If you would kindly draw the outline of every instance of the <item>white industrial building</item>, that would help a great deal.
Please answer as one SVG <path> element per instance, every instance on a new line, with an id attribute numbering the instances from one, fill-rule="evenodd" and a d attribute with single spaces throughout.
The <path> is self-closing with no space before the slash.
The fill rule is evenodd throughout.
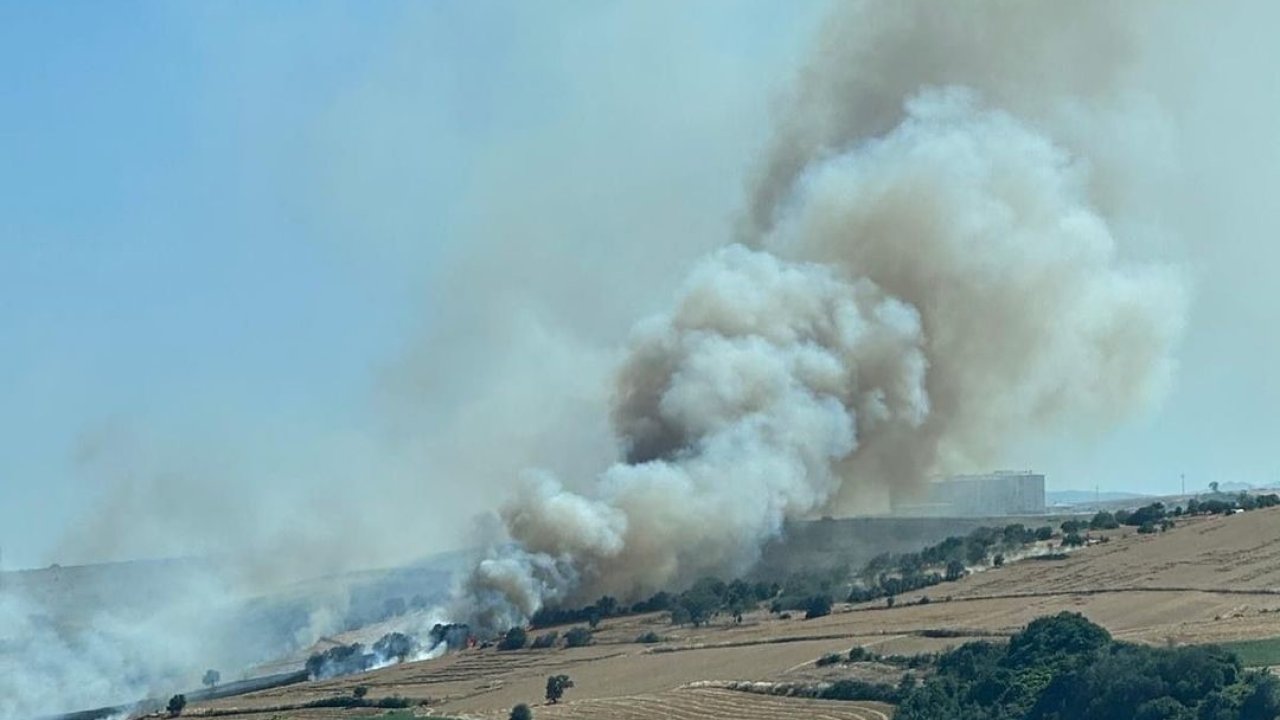
<path id="1" fill-rule="evenodd" d="M 972 475 L 958 475 L 929 483 L 916 502 L 900 505 L 895 510 L 896 514 L 910 516 L 945 517 L 985 517 L 1015 515 L 1038 515 L 1046 512 L 1045 475 L 1028 471 L 1000 471 L 995 473 Z"/>

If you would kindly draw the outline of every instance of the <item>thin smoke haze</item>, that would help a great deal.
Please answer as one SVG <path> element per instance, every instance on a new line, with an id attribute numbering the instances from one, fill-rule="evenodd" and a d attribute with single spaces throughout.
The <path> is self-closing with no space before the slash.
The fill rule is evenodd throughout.
<path id="1" fill-rule="evenodd" d="M 409 21 L 358 89 L 308 131 L 290 199 L 312 229 L 359 264 L 374 255 L 420 271 L 427 299 L 403 313 L 429 317 L 378 348 L 359 413 L 335 400 L 261 420 L 243 406 L 210 402 L 184 414 L 88 417 L 69 461 L 86 510 L 48 543 L 62 564 L 146 557 L 197 557 L 211 561 L 169 581 L 164 610 L 81 607 L 70 625 L 47 598 L 0 587 L 0 720 L 110 703 L 190 688 L 211 665 L 229 678 L 257 663 L 306 651 L 353 615 L 347 589 L 313 592 L 297 617 L 245 622 L 243 606 L 293 591 L 302 580 L 412 561 L 434 551 L 481 547 L 450 586 L 443 580 L 421 622 L 450 620 L 493 632 L 521 623 L 541 607 L 680 589 L 702 576 L 746 573 L 788 520 L 889 510 L 938 474 L 987 470 L 1026 458 L 1082 476 L 1120 455 L 1101 479 L 1168 474 L 1167 443 L 1197 444 L 1204 409 L 1269 400 L 1265 387 L 1225 383 L 1209 366 L 1256 379 L 1273 360 L 1271 282 L 1234 282 L 1275 265 L 1270 194 L 1280 162 L 1273 130 L 1280 108 L 1256 34 L 1267 4 L 853 0 L 832 4 L 807 35 L 800 20 L 778 29 L 803 40 L 741 42 L 722 17 L 673 27 L 671 11 L 614 7 L 570 20 L 542 12 L 511 65 L 540 70 L 473 89 L 465 71 L 422 49 L 456 52 L 439 27 Z M 465 145 L 439 126 L 418 126 L 414 109 L 472 101 L 475 90 L 516 128 Z M 1265 439 L 1269 409 L 1237 419 L 1217 459 L 1236 473 Z M 1129 449 L 1128 422 L 1157 408 L 1175 386 L 1182 431 Z M 425 224 L 424 197 L 463 185 L 448 223 Z M 1127 449 L 1061 461 L 1078 436 L 1091 448 L 1113 441 Z M 417 85 L 424 68 L 464 100 Z M 438 162 L 444 178 L 424 183 L 411 168 Z M 358 344 L 360 336 L 339 323 L 326 342 Z M 389 248 L 433 241 L 447 235 L 445 251 Z M 327 277 L 314 283 L 329 297 L 347 292 Z M 750 61 L 727 59 L 723 35 Z"/>
<path id="2" fill-rule="evenodd" d="M 627 598 L 687 585 L 702 574 L 733 576 L 746 572 L 785 521 L 827 511 L 878 510 L 913 495 L 930 475 L 982 467 L 1018 438 L 1074 424 L 1112 425 L 1158 400 L 1174 372 L 1172 353 L 1183 326 L 1186 284 L 1173 266 L 1123 260 L 1112 216 L 1125 211 L 1101 202 L 1112 194 L 1081 148 L 1071 144 L 1104 116 L 1129 111 L 1110 75 L 1124 66 L 1118 57 L 1059 71 L 1060 53 L 1101 32 L 1122 54 L 1131 9 L 1092 4 L 1062 23 L 1062 5 L 966 3 L 936 9 L 928 3 L 852 4 L 838 8 L 801 83 L 796 112 L 784 117 L 743 223 L 743 239 L 696 263 L 668 312 L 638 325 L 618 375 L 612 419 L 626 456 L 574 491 L 548 473 L 531 473 L 501 512 L 507 536 L 470 574 L 461 603 L 481 626 L 496 628 L 522 622 L 546 603 L 585 602 L 605 592 Z"/>

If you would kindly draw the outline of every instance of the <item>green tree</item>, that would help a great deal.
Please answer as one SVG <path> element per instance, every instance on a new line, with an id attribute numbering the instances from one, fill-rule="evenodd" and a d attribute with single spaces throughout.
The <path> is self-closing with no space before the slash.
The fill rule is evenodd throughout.
<path id="1" fill-rule="evenodd" d="M 1249 677 L 1253 690 L 1243 700 L 1240 710 L 1240 720 L 1273 720 L 1280 717 L 1280 681 L 1275 676 L 1268 674 L 1259 674 Z"/>
<path id="2" fill-rule="evenodd" d="M 719 599 L 715 594 L 695 588 L 684 594 L 678 599 L 679 607 L 684 609 L 688 619 L 695 627 L 707 623 L 714 615 L 721 605 Z"/>
<path id="3" fill-rule="evenodd" d="M 593 634 L 588 628 L 580 627 L 575 627 L 566 632 L 565 637 L 565 641 L 566 647 L 578 647 L 590 645 L 592 641 Z"/>
<path id="4" fill-rule="evenodd" d="M 805 619 L 812 619 L 825 616 L 830 614 L 832 609 L 833 603 L 831 596 L 827 595 L 814 595 L 806 601 L 805 608 L 806 612 Z"/>
<path id="5" fill-rule="evenodd" d="M 497 646 L 498 650 L 506 651 L 523 649 L 527 643 L 527 631 L 522 627 L 517 626 L 509 629 Z"/>
<path id="6" fill-rule="evenodd" d="M 167 705 L 168 717 L 177 717 L 182 713 L 186 705 L 186 699 L 184 694 L 177 694 L 171 697 Z"/>
<path id="7" fill-rule="evenodd" d="M 678 605 L 670 610 L 670 620 L 671 624 L 680 626 L 688 624 L 692 622 L 692 617 L 689 611 L 683 605 Z"/>
<path id="8" fill-rule="evenodd" d="M 211 688 L 217 686 L 221 678 L 219 671 L 212 669 L 207 670 L 202 679 L 202 684 Z"/>
<path id="9" fill-rule="evenodd" d="M 535 637 L 531 644 L 532 649 L 545 649 L 554 647 L 559 637 L 558 631 L 551 631 Z"/>
<path id="10" fill-rule="evenodd" d="M 602 617 L 608 617 L 617 614 L 619 606 L 617 599 L 608 595 L 603 596 L 595 603 L 595 607 L 599 612 Z"/>
<path id="11" fill-rule="evenodd" d="M 522 703 L 514 706 L 511 711 L 509 716 L 509 720 L 532 720 L 533 714 L 531 710 L 527 704 Z"/>
<path id="12" fill-rule="evenodd" d="M 1134 720 L 1194 720 L 1195 716 L 1191 710 L 1170 696 L 1164 696 L 1146 702 L 1139 706 L 1134 716 Z"/>
<path id="13" fill-rule="evenodd" d="M 568 675 L 561 674 L 547 677 L 545 693 L 546 700 L 552 704 L 558 703 L 567 689 L 574 687 L 573 682 Z"/>
<path id="14" fill-rule="evenodd" d="M 1114 514 L 1106 511 L 1099 511 L 1091 520 L 1088 527 L 1093 530 L 1106 530 L 1119 528 L 1120 524 L 1116 519 Z"/>

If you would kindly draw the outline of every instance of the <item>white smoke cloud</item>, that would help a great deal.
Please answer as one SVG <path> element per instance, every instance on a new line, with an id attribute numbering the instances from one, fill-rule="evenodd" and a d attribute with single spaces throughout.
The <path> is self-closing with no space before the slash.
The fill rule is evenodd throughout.
<path id="1" fill-rule="evenodd" d="M 503 510 L 506 527 L 519 550 L 482 561 L 468 588 L 483 604 L 481 623 L 494 626 L 533 612 L 545 600 L 607 592 L 628 596 L 678 583 L 705 572 L 744 572 L 757 557 L 759 540 L 779 531 L 782 518 L 808 513 L 822 506 L 840 484 L 832 465 L 855 450 L 857 422 L 866 423 L 865 433 L 892 425 L 918 425 L 927 414 L 919 319 L 912 309 L 882 293 L 868 280 L 849 281 L 829 266 L 784 261 L 770 254 L 732 245 L 706 258 L 692 273 L 673 312 L 640 327 L 621 377 L 615 418 L 633 459 L 615 464 L 600 476 L 596 498 L 572 493 L 547 474 L 535 475 Z"/>
<path id="2" fill-rule="evenodd" d="M 391 382 L 391 394 L 420 400 L 426 420 L 413 413 L 396 429 L 425 447 L 412 470 L 375 443 L 259 434 L 265 446 L 299 448 L 313 459 L 261 472 L 263 449 L 216 448 L 217 462 L 182 460 L 210 471 L 173 474 L 145 467 L 93 511 L 71 545 L 113 556 L 162 552 L 236 552 L 243 584 L 256 589 L 286 573 L 329 572 L 362 562 L 403 560 L 483 505 L 523 464 L 550 465 L 557 472 L 529 471 L 502 511 L 506 534 L 467 580 L 468 606 L 488 628 L 514 623 L 544 604 L 678 586 L 703 573 L 740 573 L 785 519 L 822 511 L 882 509 L 933 473 L 982 467 L 1022 436 L 1060 427 L 1106 428 L 1158 397 L 1171 376 L 1185 293 L 1176 270 L 1135 260 L 1134 238 L 1157 257 L 1166 237 L 1149 215 L 1152 196 L 1177 156 L 1162 109 L 1128 74 L 1156 20 L 1147 2 L 955 2 L 841 2 L 826 22 L 763 159 L 733 244 L 719 234 L 719 195 L 755 136 L 731 124 L 751 125 L 764 67 L 732 65 L 670 97 L 670 83 L 645 69 L 646 95 L 617 80 L 613 64 L 590 63 L 597 44 L 561 64 L 607 75 L 582 89 L 586 118 L 602 99 L 611 110 L 601 127 L 532 135 L 524 122 L 503 144 L 482 138 L 495 170 L 473 182 L 486 190 L 469 211 L 484 220 L 460 262 L 439 262 L 438 302 L 447 316 L 404 363 L 412 382 Z M 127 676 L 144 659 L 153 678 L 211 657 L 202 640 L 226 635 L 225 625 L 192 617 L 151 624 L 90 615 L 83 635 L 53 634 L 30 618 L 42 611 L 0 612 L 0 634 L 42 649 L 39 662 L 0 676 L 30 710 L 90 703 L 164 685 Z M 619 454 L 603 430 L 611 340 L 627 313 L 666 306 L 659 316 L 636 327 L 618 370 L 613 422 Z M 303 646 L 343 614 L 341 603 L 314 611 L 292 640 Z M 340 185 L 356 223 L 384 214 L 364 207 L 383 188 Z M 374 125 L 383 154 L 346 146 L 340 157 L 400 156 L 408 138 Z M 344 105 L 363 117 L 378 93 Z M 673 67 L 708 67 L 710 50 Z M 364 226 L 343 231 L 367 246 Z M 386 96 L 414 95 L 389 82 Z M 711 132 L 734 137 L 709 148 Z M 674 157 L 697 159 L 672 171 Z M 655 301 L 682 285 L 672 302 Z M 311 152 L 332 165 L 335 153 Z"/>
<path id="3" fill-rule="evenodd" d="M 546 602 L 583 601 L 605 592 L 628 597 L 688 583 L 701 574 L 741 574 L 785 521 L 827 508 L 875 510 L 915 492 L 930 474 L 981 467 L 1019 439 L 1059 427 L 1112 425 L 1160 397 L 1173 372 L 1172 350 L 1181 331 L 1186 292 L 1176 268 L 1122 259 L 1116 236 L 1114 178 L 1049 131 L 1058 122 L 1095 127 L 1089 104 L 1112 88 L 1107 81 L 1079 85 L 1074 75 L 1038 87 L 1033 74 L 997 75 L 992 89 L 932 84 L 959 69 L 986 67 L 963 53 L 978 50 L 964 35 L 973 23 L 1008 24 L 988 3 L 947 6 L 953 22 L 925 20 L 921 3 L 907 3 L 906 20 L 880 3 L 873 6 L 896 21 L 855 25 L 847 37 L 826 38 L 835 55 L 820 55 L 800 108 L 818 112 L 784 124 L 756 193 L 744 236 L 754 249 L 732 244 L 696 264 L 668 314 L 640 325 L 620 371 L 612 421 L 627 454 L 578 494 L 542 474 L 502 510 L 509 540 L 478 566 L 466 585 L 482 625 L 517 622 Z M 879 52 L 903 60 L 890 39 L 915 47 L 928 39 L 961 56 L 955 64 L 883 66 Z M 1049 37 L 1044 47 L 1079 46 L 1053 33 L 1059 10 L 1020 10 L 1010 15 Z M 1072 17 L 1092 21 L 1110 17 L 1099 5 Z M 1037 62 L 1061 60 L 1055 53 L 1041 53 Z M 867 64 L 831 65 L 861 57 Z"/>

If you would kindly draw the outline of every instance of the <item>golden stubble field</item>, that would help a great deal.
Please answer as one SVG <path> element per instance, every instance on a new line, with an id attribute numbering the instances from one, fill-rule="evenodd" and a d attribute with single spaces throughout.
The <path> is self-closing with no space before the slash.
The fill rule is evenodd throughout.
<path id="1" fill-rule="evenodd" d="M 1168 533 L 1140 536 L 1131 528 L 1106 532 L 1109 542 L 1074 551 L 1064 560 L 1024 560 L 900 597 L 894 609 L 880 602 L 859 606 L 838 604 L 831 617 L 782 620 L 762 611 L 749 614 L 740 625 L 728 621 L 701 628 L 672 628 L 662 614 L 610 619 L 601 624 L 592 647 L 498 652 L 492 649 L 464 650 L 436 660 L 406 664 L 358 676 L 293 686 L 191 706 L 187 714 L 241 710 L 245 716 L 271 717 L 262 709 L 350 692 L 355 685 L 368 685 L 371 698 L 395 694 L 432 700 L 414 713 L 503 719 L 515 703 L 529 703 L 539 718 L 595 719 L 666 717 L 693 720 L 724 717 L 866 719 L 890 717 L 892 709 L 885 705 L 773 697 L 724 689 L 723 684 L 736 681 L 779 682 L 815 680 L 850 668 L 816 669 L 813 660 L 860 644 L 884 654 L 941 650 L 975 636 L 1012 633 L 1035 617 L 1067 610 L 1080 612 L 1121 638 L 1144 643 L 1201 643 L 1280 635 L 1280 508 L 1235 515 L 1182 520 Z M 541 704 L 547 675 L 567 673 L 576 685 L 557 706 Z M 378 713 L 382 711 L 310 710 L 275 714 L 302 720 Z M 649 629 L 664 635 L 665 641 L 653 647 L 634 643 L 636 637 Z M 923 631 L 971 631 L 973 635 L 931 639 Z M 882 680 L 892 681 L 900 671 L 884 668 Z M 922 593 L 931 596 L 929 604 L 913 604 Z"/>

